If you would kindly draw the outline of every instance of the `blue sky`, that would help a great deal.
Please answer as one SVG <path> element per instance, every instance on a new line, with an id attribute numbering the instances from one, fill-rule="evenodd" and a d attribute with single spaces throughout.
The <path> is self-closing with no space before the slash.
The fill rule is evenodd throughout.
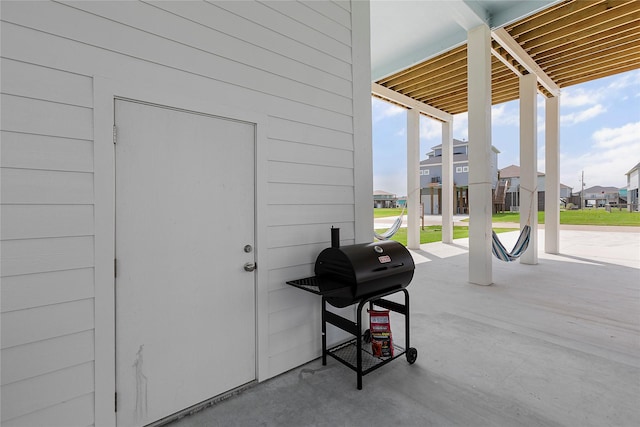
<path id="1" fill-rule="evenodd" d="M 560 182 L 573 188 L 575 192 L 580 190 L 580 174 L 584 171 L 585 188 L 597 185 L 620 187 L 626 186 L 626 173 L 640 161 L 640 69 L 562 89 L 560 103 L 561 126 L 560 131 Z M 373 97 L 372 101 L 374 190 L 382 190 L 406 196 L 406 110 Z M 503 168 L 512 164 L 519 165 L 519 104 L 518 100 L 492 106 L 492 143 L 501 152 L 498 156 L 498 167 Z M 420 160 L 424 159 L 432 147 L 441 143 L 441 124 L 422 116 Z M 544 128 L 544 97 L 538 96 L 538 170 L 545 173 Z M 465 113 L 454 116 L 454 139 L 468 140 L 467 117 Z"/>

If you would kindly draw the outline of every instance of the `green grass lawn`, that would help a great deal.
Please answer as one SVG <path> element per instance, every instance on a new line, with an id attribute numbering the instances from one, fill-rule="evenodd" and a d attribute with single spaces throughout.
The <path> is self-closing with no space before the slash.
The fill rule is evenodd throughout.
<path id="1" fill-rule="evenodd" d="M 570 225 L 596 225 L 627 226 L 640 226 L 640 213 L 623 210 L 613 209 L 609 213 L 604 209 L 585 209 L 583 210 L 576 210 L 560 211 L 560 223 Z M 520 220 L 520 213 L 501 213 L 493 215 L 492 222 L 513 222 L 518 223 Z M 545 216 L 544 212 L 538 212 L 538 223 L 543 224 Z"/>
<path id="2" fill-rule="evenodd" d="M 391 216 L 396 217 L 400 215 L 402 211 L 402 208 L 374 208 L 374 218 L 391 217 Z M 406 215 L 406 210 L 405 213 Z"/>
<path id="3" fill-rule="evenodd" d="M 592 209 L 560 211 L 560 223 L 570 225 L 596 225 L 629 226 L 640 226 L 640 212 L 629 212 L 625 210 L 613 209 L 609 212 L 602 208 L 596 209 Z M 520 223 L 520 213 L 501 213 L 493 215 L 492 222 L 507 222 Z M 374 218 L 391 217 L 398 217 L 402 211 L 401 207 L 392 209 L 382 208 L 376 208 L 374 211 Z M 538 212 L 538 223 L 544 224 L 545 212 Z"/>
<path id="4" fill-rule="evenodd" d="M 442 235 L 441 226 L 425 226 L 420 233 L 420 244 L 442 241 Z M 400 228 L 391 239 L 397 241 L 406 246 L 407 242 L 407 228 Z M 468 227 L 462 226 L 454 226 L 453 235 L 454 239 L 464 238 L 468 237 Z M 513 228 L 493 228 L 498 233 L 517 230 Z M 376 232 L 381 233 L 387 230 L 382 229 L 380 230 L 376 230 Z"/>

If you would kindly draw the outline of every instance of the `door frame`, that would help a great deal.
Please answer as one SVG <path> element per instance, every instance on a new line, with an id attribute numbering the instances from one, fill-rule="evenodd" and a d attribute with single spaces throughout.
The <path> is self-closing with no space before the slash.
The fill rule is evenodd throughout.
<path id="1" fill-rule="evenodd" d="M 215 99 L 205 96 L 195 86 L 190 93 L 183 87 L 168 86 L 152 87 L 137 81 L 118 81 L 94 75 L 93 82 L 94 108 L 93 114 L 94 140 L 94 253 L 95 304 L 94 321 L 95 424 L 102 426 L 116 426 L 115 410 L 116 354 L 114 257 L 115 253 L 115 150 L 114 143 L 115 99 L 140 102 L 227 118 L 255 124 L 255 257 L 258 267 L 255 274 L 256 344 L 256 378 L 258 382 L 265 380 L 268 370 L 268 339 L 267 248 L 266 243 L 267 225 L 267 115 L 247 109 L 240 109 L 219 103 Z"/>

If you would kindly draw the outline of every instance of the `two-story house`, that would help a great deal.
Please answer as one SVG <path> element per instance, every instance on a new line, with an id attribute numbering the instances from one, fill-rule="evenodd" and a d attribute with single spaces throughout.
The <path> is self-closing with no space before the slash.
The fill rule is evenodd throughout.
<path id="1" fill-rule="evenodd" d="M 615 187 L 594 186 L 583 190 L 583 199 L 584 207 L 604 207 L 618 204 L 620 196 L 619 188 Z"/>
<path id="2" fill-rule="evenodd" d="M 516 165 L 511 165 L 499 170 L 499 178 L 502 183 L 506 185 L 505 210 L 510 211 L 518 211 L 520 204 L 520 167 Z M 538 211 L 544 211 L 545 207 L 545 174 L 537 171 L 537 182 L 535 190 L 538 192 Z M 564 184 L 560 183 L 560 199 L 558 203 L 568 200 L 571 196 L 572 188 Z"/>
<path id="3" fill-rule="evenodd" d="M 640 211 L 639 197 L 640 179 L 640 163 L 638 163 L 628 172 L 626 173 L 627 179 L 627 202 L 629 211 L 635 212 Z"/>
<path id="4" fill-rule="evenodd" d="M 424 206 L 424 214 L 441 214 L 442 212 L 440 201 L 442 196 L 442 145 L 433 146 L 431 151 L 427 153 L 427 159 L 420 161 L 420 174 L 421 202 Z M 453 178 L 455 190 L 455 195 L 454 200 L 455 206 L 454 213 L 468 213 L 468 174 L 469 170 L 468 153 L 469 142 L 453 139 Z M 492 146 L 491 160 L 492 174 L 492 183 L 495 188 L 497 181 L 497 157 L 499 150 Z"/>
<path id="5" fill-rule="evenodd" d="M 397 206 L 398 198 L 395 194 L 387 192 L 380 190 L 375 190 L 373 194 L 374 204 L 374 208 L 393 208 Z"/>

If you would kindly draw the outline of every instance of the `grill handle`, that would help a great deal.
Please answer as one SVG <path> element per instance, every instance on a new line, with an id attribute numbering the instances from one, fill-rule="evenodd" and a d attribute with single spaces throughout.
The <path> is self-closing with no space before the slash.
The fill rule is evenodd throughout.
<path id="1" fill-rule="evenodd" d="M 392 266 L 383 266 L 376 268 L 372 270 L 373 272 L 384 271 L 384 270 L 396 268 L 404 266 L 404 263 L 400 263 Z"/>

